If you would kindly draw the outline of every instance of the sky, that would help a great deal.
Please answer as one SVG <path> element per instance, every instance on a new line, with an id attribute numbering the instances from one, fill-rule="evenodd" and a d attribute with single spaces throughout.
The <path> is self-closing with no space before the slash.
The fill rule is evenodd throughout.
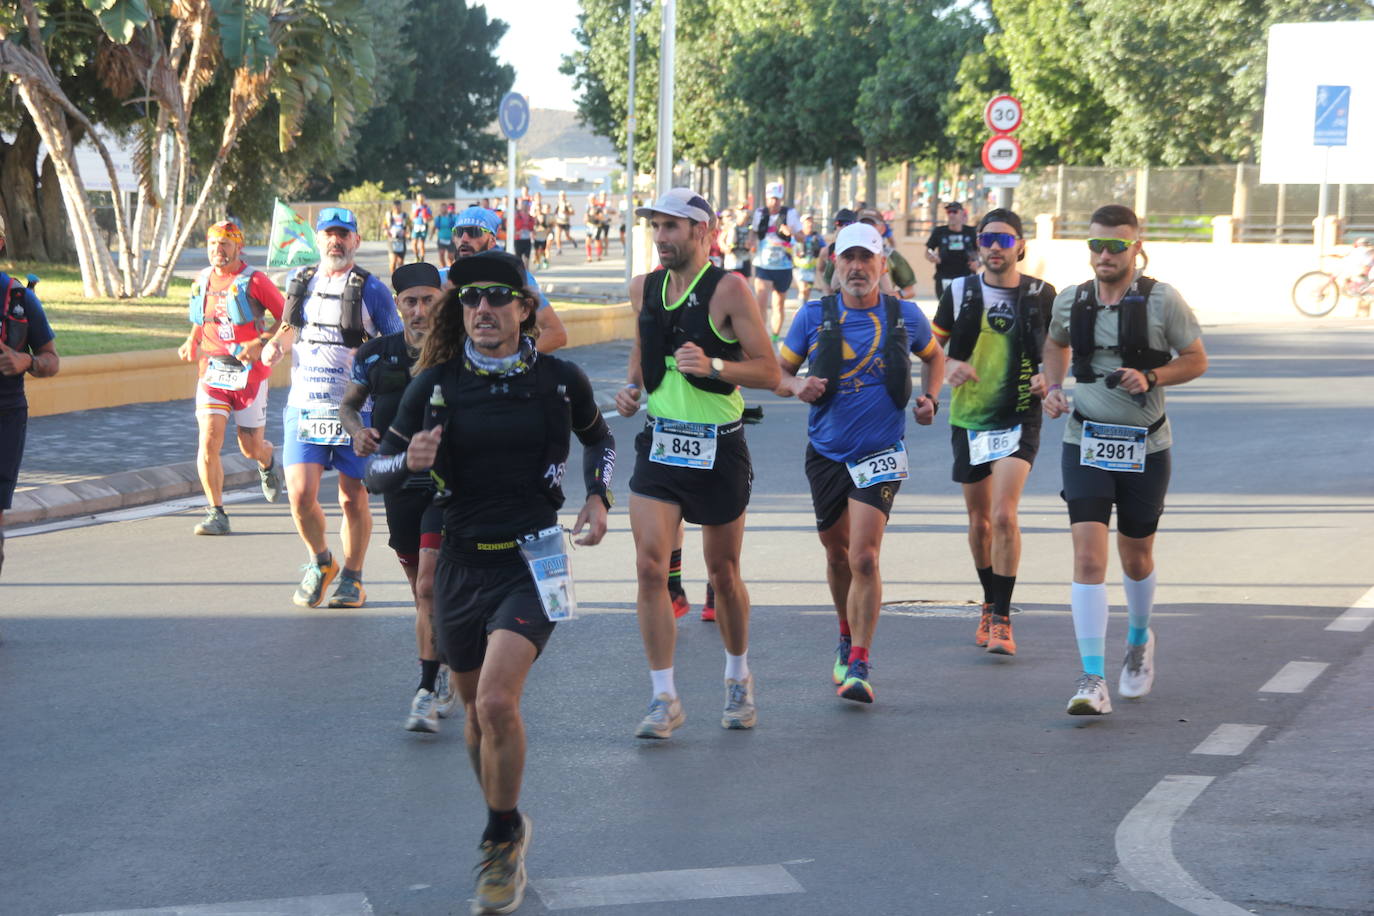
<path id="1" fill-rule="evenodd" d="M 510 26 L 497 51 L 498 59 L 515 67 L 516 74 L 514 91 L 524 94 L 532 107 L 575 111 L 573 79 L 558 72 L 562 56 L 576 51 L 579 47 L 571 31 L 576 27 L 580 4 L 572 0 L 473 0 L 474 5 L 485 6 L 490 18 L 501 19 Z"/>

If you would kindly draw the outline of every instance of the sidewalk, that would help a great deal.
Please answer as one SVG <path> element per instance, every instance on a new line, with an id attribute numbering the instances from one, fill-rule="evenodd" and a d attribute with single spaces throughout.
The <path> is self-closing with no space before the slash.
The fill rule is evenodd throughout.
<path id="1" fill-rule="evenodd" d="M 25 454 L 12 509 L 5 514 L 7 526 L 83 516 L 201 493 L 195 462 L 197 435 L 193 398 L 180 400 L 74 412 L 29 420 Z M 631 342 L 620 341 L 564 350 L 558 355 L 576 362 L 587 373 L 602 410 L 611 408 L 615 393 L 624 382 Z M 240 455 L 231 429 L 223 449 L 226 490 L 258 483 L 256 463 Z M 270 390 L 267 438 L 280 446 L 287 388 Z"/>

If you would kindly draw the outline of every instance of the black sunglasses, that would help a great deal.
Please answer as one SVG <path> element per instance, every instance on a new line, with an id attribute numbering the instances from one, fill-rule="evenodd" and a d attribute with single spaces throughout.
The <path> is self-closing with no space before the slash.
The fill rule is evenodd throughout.
<path id="1" fill-rule="evenodd" d="M 488 230 L 479 226 L 463 226 L 456 230 L 459 236 L 474 239 L 482 237 Z"/>
<path id="2" fill-rule="evenodd" d="M 505 286 L 488 286 L 484 287 L 470 286 L 464 286 L 459 290 L 458 297 L 461 304 L 467 308 L 472 309 L 478 308 L 484 298 L 491 307 L 503 307 L 521 297 L 519 291 Z"/>

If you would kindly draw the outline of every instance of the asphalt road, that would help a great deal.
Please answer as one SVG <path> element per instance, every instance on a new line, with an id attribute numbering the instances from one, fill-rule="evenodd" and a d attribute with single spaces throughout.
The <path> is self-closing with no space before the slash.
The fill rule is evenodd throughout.
<path id="1" fill-rule="evenodd" d="M 1374 894 L 1369 753 L 1374 750 L 1371 635 L 1324 629 L 1373 586 L 1371 328 L 1353 323 L 1207 330 L 1212 371 L 1169 396 L 1176 440 L 1173 484 L 1157 547 L 1159 675 L 1152 695 L 1099 720 L 1064 715 L 1079 665 L 1066 603 L 1071 564 L 1066 516 L 1058 497 L 1058 422 L 1047 422 L 1041 455 L 1025 491 L 1015 659 L 997 658 L 972 647 L 974 583 L 961 497 L 949 478 L 948 426 L 908 427 L 913 473 L 899 495 L 883 553 L 885 601 L 913 603 L 884 613 L 873 650 L 876 704 L 865 708 L 836 699 L 828 676 L 836 632 L 802 468 L 804 406 L 760 394 L 766 421 L 747 430 L 757 470 L 742 568 L 754 602 L 751 661 L 758 683 L 759 727 L 748 733 L 720 729 L 722 650 L 714 627 L 692 616 L 680 622 L 677 679 L 689 720 L 670 742 L 631 738 L 650 691 L 634 617 L 634 563 L 626 513 L 617 508 L 605 543 L 573 554 L 583 618 L 560 626 L 530 679 L 524 706 L 531 744 L 522 806 L 535 820 L 530 894 L 520 912 L 699 914 L 1159 914 L 1191 912 L 1370 913 Z M 233 506 L 233 538 L 192 538 L 195 511 L 11 538 L 0 596 L 0 911 L 9 914 L 79 913 L 271 900 L 277 904 L 166 912 L 465 914 L 484 811 L 453 720 L 434 738 L 401 730 L 416 675 L 409 596 L 378 517 L 366 572 L 370 601 L 360 612 L 298 611 L 288 600 L 304 554 L 285 507 L 252 500 Z M 1225 724 L 1263 726 L 1258 738 L 1228 757 L 1195 752 Z M 1311 686 L 1289 694 L 1262 689 L 1292 661 L 1323 664 Z M 1119 567 L 1112 562 L 1109 670 L 1125 638 Z M 691 599 L 703 597 L 699 533 L 689 531 L 684 566 Z M 1171 820 L 1147 802 L 1205 785 L 1195 805 Z M 623 506 L 635 421 L 615 418 Z M 1172 861 L 1216 900 L 1208 903 L 1168 870 Z"/>

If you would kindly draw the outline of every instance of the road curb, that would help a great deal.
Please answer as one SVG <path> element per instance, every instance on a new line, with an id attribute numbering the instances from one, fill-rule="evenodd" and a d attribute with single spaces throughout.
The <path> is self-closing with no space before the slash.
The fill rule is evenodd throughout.
<path id="1" fill-rule="evenodd" d="M 195 460 L 173 464 L 82 479 L 60 484 L 49 484 L 14 493 L 12 509 L 5 511 L 5 523 L 11 526 L 69 519 L 176 499 L 201 493 L 202 489 Z M 238 454 L 222 455 L 225 490 L 257 485 L 259 481 L 257 462 Z M 617 389 L 605 389 L 595 392 L 598 409 L 603 412 L 614 412 Z"/>

